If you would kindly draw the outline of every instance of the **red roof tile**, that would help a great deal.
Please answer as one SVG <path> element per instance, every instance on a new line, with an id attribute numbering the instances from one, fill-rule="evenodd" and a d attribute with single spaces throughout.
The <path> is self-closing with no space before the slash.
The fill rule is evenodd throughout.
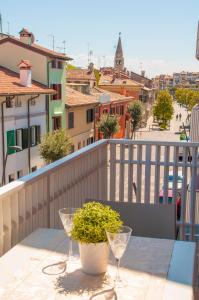
<path id="1" fill-rule="evenodd" d="M 21 85 L 20 82 L 19 74 L 16 73 L 1 66 L 0 67 L 0 96 L 19 95 L 23 95 L 44 94 L 52 94 L 56 93 L 55 90 L 49 88 L 35 81 L 32 81 L 32 83 L 31 87 L 26 87 Z"/>
<path id="2" fill-rule="evenodd" d="M 88 69 L 75 69 L 71 70 L 68 70 L 67 73 L 66 79 L 69 80 L 96 80 L 95 76 L 93 71 L 89 71 Z"/>

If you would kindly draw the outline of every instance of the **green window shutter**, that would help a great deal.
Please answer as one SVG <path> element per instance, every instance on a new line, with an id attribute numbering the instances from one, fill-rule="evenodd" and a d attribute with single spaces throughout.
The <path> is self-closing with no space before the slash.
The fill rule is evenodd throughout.
<path id="1" fill-rule="evenodd" d="M 8 155 L 11 154 L 15 153 L 16 151 L 8 148 L 11 146 L 15 146 L 16 141 L 15 140 L 15 130 L 9 130 L 11 131 L 7 131 L 7 151 Z"/>
<path id="2" fill-rule="evenodd" d="M 24 128 L 26 129 L 22 129 L 22 149 L 24 149 L 28 148 L 28 128 Z"/>
<path id="3" fill-rule="evenodd" d="M 35 126 L 36 130 L 36 144 L 40 144 L 41 142 L 41 132 L 40 125 L 36 125 L 38 126 Z"/>

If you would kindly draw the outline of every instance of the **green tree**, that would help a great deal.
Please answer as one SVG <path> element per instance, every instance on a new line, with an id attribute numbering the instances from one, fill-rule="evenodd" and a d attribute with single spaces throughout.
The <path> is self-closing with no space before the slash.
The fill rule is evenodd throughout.
<path id="1" fill-rule="evenodd" d="M 110 138 L 119 131 L 119 125 L 118 118 L 115 116 L 108 114 L 107 114 L 102 115 L 102 116 L 97 124 L 99 131 L 103 133 L 103 137 L 106 139 L 108 139 Z"/>
<path id="2" fill-rule="evenodd" d="M 132 138 L 134 133 L 135 135 L 135 132 L 140 126 L 142 120 L 144 109 L 142 102 L 139 100 L 135 100 L 137 101 L 134 101 L 129 105 L 128 110 L 130 114 L 131 118 L 132 131 Z"/>
<path id="3" fill-rule="evenodd" d="M 187 111 L 187 113 L 191 111 L 195 104 L 198 102 L 199 98 L 199 93 L 198 91 L 194 91 L 190 89 L 184 88 L 180 88 L 175 91 L 175 98 L 178 103 L 179 104 L 185 107 Z"/>
<path id="4" fill-rule="evenodd" d="M 166 129 L 168 125 L 168 123 L 172 118 L 174 111 L 173 105 L 172 98 L 168 91 L 164 90 L 159 92 L 154 106 L 153 109 L 153 114 L 161 124 L 160 126 L 162 129 Z"/>
<path id="5" fill-rule="evenodd" d="M 47 162 L 45 163 L 50 163 L 55 161 L 65 156 L 70 153 L 72 144 L 69 137 L 64 129 L 60 129 L 53 132 L 51 132 L 45 135 L 42 139 L 39 149 L 41 157 Z"/>

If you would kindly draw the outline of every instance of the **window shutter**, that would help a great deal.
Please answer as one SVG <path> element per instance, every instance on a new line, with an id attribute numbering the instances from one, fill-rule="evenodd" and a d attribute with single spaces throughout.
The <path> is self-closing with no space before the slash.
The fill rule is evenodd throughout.
<path id="1" fill-rule="evenodd" d="M 24 149 L 28 148 L 28 128 L 24 128 L 26 129 L 22 129 L 22 149 Z"/>
<path id="2" fill-rule="evenodd" d="M 8 148 L 11 146 L 15 146 L 15 141 L 16 143 L 15 138 L 15 130 L 9 130 L 11 131 L 7 131 L 7 152 L 8 154 L 12 154 L 16 152 L 16 151 Z"/>
<path id="3" fill-rule="evenodd" d="M 68 127 L 69 129 L 74 128 L 74 112 L 69 112 L 68 119 Z"/>
<path id="4" fill-rule="evenodd" d="M 35 126 L 36 128 L 36 144 L 40 144 L 41 140 L 41 132 L 40 125 Z"/>

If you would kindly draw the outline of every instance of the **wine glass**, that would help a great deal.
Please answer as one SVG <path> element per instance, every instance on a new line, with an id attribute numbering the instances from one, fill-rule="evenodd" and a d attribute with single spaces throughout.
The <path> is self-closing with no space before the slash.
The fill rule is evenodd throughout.
<path id="1" fill-rule="evenodd" d="M 77 257 L 73 255 L 72 242 L 71 236 L 71 232 L 73 227 L 73 220 L 74 214 L 78 208 L 63 208 L 59 210 L 59 214 L 65 231 L 67 235 L 69 238 L 69 245 L 68 260 L 71 261 L 76 260 L 77 258 Z"/>
<path id="2" fill-rule="evenodd" d="M 126 226 L 121 226 L 121 227 L 117 233 L 112 233 L 111 231 L 107 230 L 106 229 L 106 233 L 108 240 L 110 246 L 114 256 L 116 260 L 117 269 L 115 279 L 115 287 L 120 287 L 124 286 L 124 282 L 122 280 L 120 276 L 119 269 L 120 264 L 120 260 L 124 253 L 126 249 L 129 239 L 131 235 L 132 230 L 130 227 Z"/>

